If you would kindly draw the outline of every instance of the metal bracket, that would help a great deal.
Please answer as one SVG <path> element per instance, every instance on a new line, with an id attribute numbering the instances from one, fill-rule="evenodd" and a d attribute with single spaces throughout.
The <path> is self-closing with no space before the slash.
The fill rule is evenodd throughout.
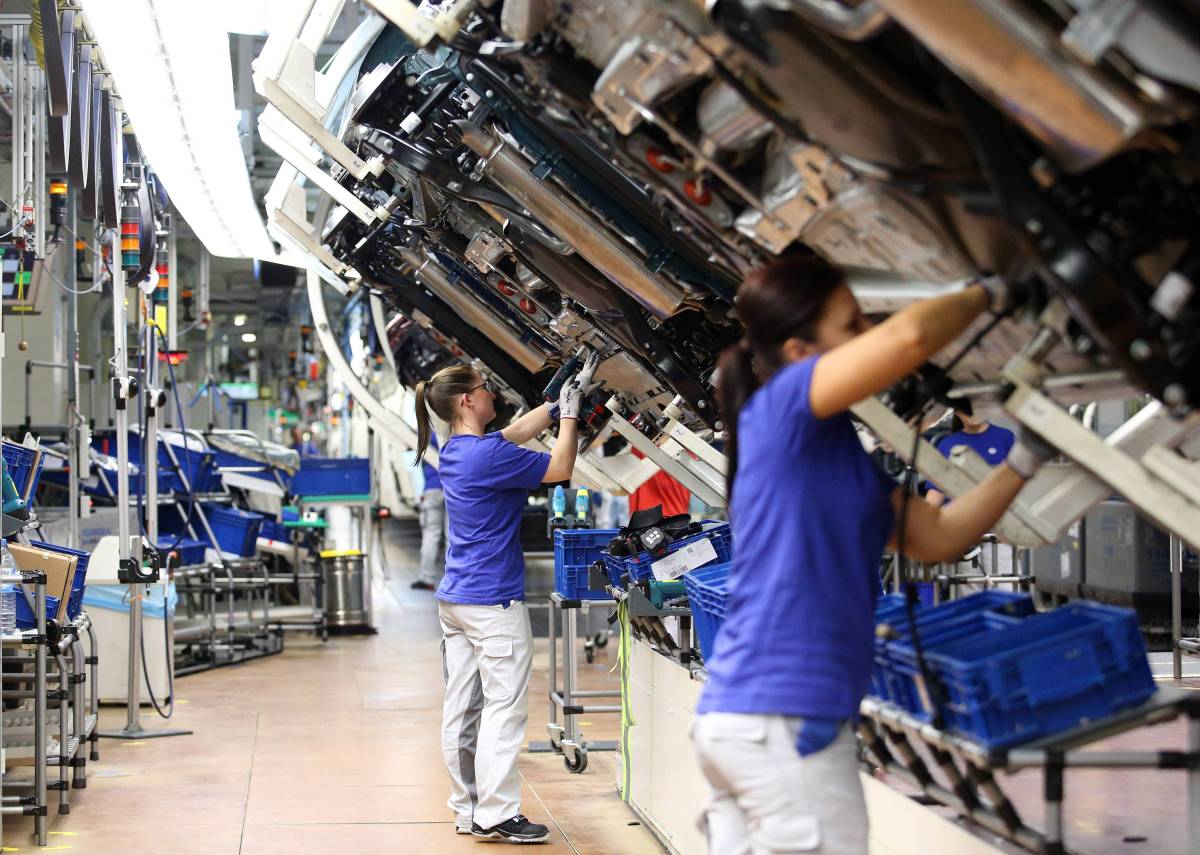
<path id="1" fill-rule="evenodd" d="M 933 445 L 922 439 L 918 447 L 917 468 L 920 473 L 938 486 L 939 490 L 952 498 L 958 497 L 969 491 L 986 476 L 988 468 L 976 455 L 966 458 L 966 469 L 945 458 Z M 1059 535 L 1058 531 L 1030 509 L 1020 496 L 993 528 L 998 537 L 1006 542 L 1022 546 L 1034 546 L 1056 541 Z M 913 429 L 876 398 L 871 397 L 853 406 L 850 411 L 907 462 L 913 443 Z"/>
<path id="2" fill-rule="evenodd" d="M 436 38 L 440 38 L 445 42 L 449 42 L 462 28 L 468 14 L 476 8 L 477 4 L 476 0 L 457 0 L 447 9 L 439 12 L 428 18 L 421 14 L 416 5 L 408 0 L 366 0 L 368 5 L 402 31 L 417 47 L 425 47 Z"/>
<path id="3" fill-rule="evenodd" d="M 1108 442 L 1079 423 L 1057 404 L 1037 390 L 1023 384 L 1019 384 L 1005 403 L 1006 410 L 1019 422 L 1036 432 L 1061 450 L 1112 492 L 1119 493 L 1162 527 L 1176 534 L 1195 548 L 1200 548 L 1200 480 L 1192 477 L 1197 465 L 1187 460 L 1166 444 L 1158 441 L 1138 451 L 1118 447 L 1111 436 Z"/>
<path id="4" fill-rule="evenodd" d="M 295 8 L 292 19 L 272 32 L 259 57 L 252 63 L 254 88 L 273 106 L 279 116 L 286 119 L 359 180 L 381 175 L 383 171 L 382 159 L 378 157 L 367 160 L 360 158 L 325 127 L 324 120 L 335 81 L 326 81 L 326 75 L 316 70 L 316 53 L 331 31 L 342 10 L 345 0 L 307 0 Z M 287 155 L 269 142 L 286 160 Z"/>
<path id="5" fill-rule="evenodd" d="M 622 405 L 618 398 L 612 397 L 605 406 L 612 412 L 611 426 L 634 447 L 670 475 L 675 478 L 703 501 L 714 508 L 726 506 L 724 467 L 719 470 L 698 457 L 693 457 L 686 447 L 668 433 L 660 445 L 643 434 L 622 415 Z M 680 429 L 690 433 L 685 426 L 674 423 L 679 427 L 670 429 L 677 434 Z M 668 426 L 675 420 L 668 420 Z"/>

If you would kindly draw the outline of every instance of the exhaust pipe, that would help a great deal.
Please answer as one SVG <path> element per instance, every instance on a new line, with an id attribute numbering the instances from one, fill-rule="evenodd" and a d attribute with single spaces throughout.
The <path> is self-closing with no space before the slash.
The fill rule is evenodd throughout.
<path id="1" fill-rule="evenodd" d="M 978 92 L 985 96 L 1048 148 L 1063 167 L 1071 171 L 1084 171 L 1120 151 L 1146 126 L 1146 116 L 1132 94 L 1116 86 L 1101 73 L 1064 55 L 1056 31 L 1009 0 L 875 0 L 876 4 L 927 47 Z"/>
<path id="2" fill-rule="evenodd" d="M 464 121 L 458 121 L 453 124 L 461 132 L 464 143 L 483 158 L 482 172 L 493 180 L 556 234 L 569 243 L 599 271 L 641 303 L 658 319 L 667 318 L 681 308 L 686 298 L 684 290 L 648 271 L 641 260 L 600 221 L 552 185 L 532 175 L 531 165 L 523 155 L 478 126 Z"/>
<path id="3" fill-rule="evenodd" d="M 398 251 L 402 259 L 414 269 L 414 277 L 450 306 L 461 317 L 501 347 L 529 372 L 536 373 L 546 366 L 547 359 L 542 353 L 525 342 L 505 323 L 449 279 L 445 270 L 434 261 L 411 249 L 403 248 Z"/>

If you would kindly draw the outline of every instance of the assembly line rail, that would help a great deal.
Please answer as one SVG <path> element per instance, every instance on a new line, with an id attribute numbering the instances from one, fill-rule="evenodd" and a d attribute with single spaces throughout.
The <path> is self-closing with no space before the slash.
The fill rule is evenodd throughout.
<path id="1" fill-rule="evenodd" d="M 917 787 L 926 799 L 952 809 L 979 826 L 1031 852 L 1058 855 L 1068 852 L 1064 838 L 1064 776 L 1067 769 L 1163 769 L 1186 770 L 1189 840 L 1200 840 L 1200 696 L 1180 689 L 1162 688 L 1149 700 L 1140 706 L 1057 735 L 1006 750 L 995 750 L 938 729 L 930 723 L 890 703 L 870 698 L 861 702 L 858 732 L 867 762 Z M 1127 732 L 1172 721 L 1187 716 L 1187 749 L 1172 751 L 1080 751 L 1082 747 Z M 996 774 L 1029 768 L 1040 768 L 1043 772 L 1044 830 L 1038 830 L 1026 823 L 1004 791 Z"/>

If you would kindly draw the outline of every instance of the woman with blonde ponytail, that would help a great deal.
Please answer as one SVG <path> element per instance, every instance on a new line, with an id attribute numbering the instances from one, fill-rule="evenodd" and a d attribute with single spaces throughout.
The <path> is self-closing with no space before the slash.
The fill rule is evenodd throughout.
<path id="1" fill-rule="evenodd" d="M 920 561 L 938 562 L 956 557 L 988 531 L 1047 454 L 1043 443 L 1028 435 L 985 481 L 941 510 L 916 500 L 902 516 L 903 494 L 863 450 L 847 409 L 858 401 L 887 389 L 955 339 L 985 310 L 1004 311 L 1008 292 L 996 282 L 914 304 L 876 327 L 863 315 L 841 272 L 816 258 L 796 256 L 755 271 L 740 287 L 735 305 L 746 334 L 721 357 L 717 395 L 728 430 L 728 479 L 735 547 L 726 616 L 706 665 L 708 676 L 692 735 L 711 796 L 704 818 L 711 854 L 807 852 L 866 855 L 867 821 L 852 726 L 870 679 L 880 558 L 903 517 L 905 551 Z"/>
<path id="2" fill-rule="evenodd" d="M 485 429 L 495 418 L 495 393 L 490 383 L 469 365 L 449 366 L 415 388 L 419 456 L 423 456 L 433 437 L 433 415 L 449 425 L 449 435 L 439 451 L 439 472 L 448 514 L 448 544 L 445 573 L 437 589 L 446 691 L 441 742 L 452 785 L 448 805 L 455 814 L 457 833 L 514 843 L 538 843 L 549 839 L 547 826 L 530 822 L 520 812 L 520 777 L 515 764 L 523 745 L 533 640 L 524 595 L 524 563 L 519 534 L 522 513 L 532 489 L 571 478 L 577 450 L 577 421 L 583 397 L 590 388 L 598 360 L 594 356 L 564 386 L 557 404 L 537 407 L 502 430 L 489 433 Z M 557 418 L 559 433 L 552 455 L 519 447 L 545 431 Z"/>

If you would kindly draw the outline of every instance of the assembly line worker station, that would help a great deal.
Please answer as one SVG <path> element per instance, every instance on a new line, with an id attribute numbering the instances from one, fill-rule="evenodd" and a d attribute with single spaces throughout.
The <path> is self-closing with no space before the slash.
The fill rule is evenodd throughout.
<path id="1" fill-rule="evenodd" d="M 544 2 L 14 0 L 0 4 L 0 488 L 0 849 L 6 852 L 295 855 L 335 852 L 466 853 L 514 843 L 579 855 L 1198 853 L 1200 845 L 1200 245 L 1199 16 L 1188 4 L 877 0 Z"/>

